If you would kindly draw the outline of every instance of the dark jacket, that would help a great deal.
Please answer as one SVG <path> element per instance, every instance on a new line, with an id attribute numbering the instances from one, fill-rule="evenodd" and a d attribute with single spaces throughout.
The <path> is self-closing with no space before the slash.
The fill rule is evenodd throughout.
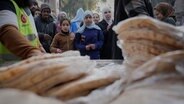
<path id="1" fill-rule="evenodd" d="M 109 30 L 107 30 L 108 24 L 105 20 L 101 20 L 103 21 L 99 22 L 98 26 L 102 29 L 104 38 L 104 43 L 101 49 L 100 54 L 101 59 L 112 59 L 112 37 L 113 33 L 112 28 L 113 24 Z"/>
<path id="2" fill-rule="evenodd" d="M 90 56 L 90 59 L 99 59 L 100 57 L 100 50 L 103 44 L 104 39 L 102 33 L 102 31 L 100 30 L 95 29 L 91 29 L 85 28 L 83 33 L 76 33 L 75 40 L 74 39 L 76 49 L 78 49 L 79 50 L 81 55 L 83 56 L 87 55 Z M 90 44 L 95 44 L 96 48 L 93 50 L 94 49 L 88 50 L 86 50 L 85 46 Z"/>
<path id="3" fill-rule="evenodd" d="M 48 41 L 44 39 L 44 34 L 47 34 L 51 36 L 53 40 L 55 34 L 56 34 L 56 26 L 54 22 L 53 23 L 54 19 L 51 17 L 47 20 L 49 21 L 46 21 L 41 18 L 41 16 L 39 16 L 35 18 L 35 23 L 38 33 L 40 41 L 46 51 L 46 52 L 50 52 L 49 47 L 50 49 L 50 45 L 52 41 L 52 40 Z"/>
<path id="4" fill-rule="evenodd" d="M 175 26 L 176 24 L 176 22 L 172 17 L 168 17 L 162 20 L 162 21 L 166 23 L 168 23 Z"/>
<path id="5" fill-rule="evenodd" d="M 153 17 L 153 11 L 152 6 L 150 0 L 115 0 L 115 4 L 114 9 L 115 9 L 114 16 L 114 25 L 117 25 L 119 22 L 128 18 L 134 17 L 140 15 L 147 15 Z M 123 59 L 121 50 L 120 49 L 117 45 L 117 43 L 116 45 L 118 39 L 117 38 L 117 34 L 114 34 L 112 38 L 112 40 L 113 54 L 112 52 L 113 59 Z"/>

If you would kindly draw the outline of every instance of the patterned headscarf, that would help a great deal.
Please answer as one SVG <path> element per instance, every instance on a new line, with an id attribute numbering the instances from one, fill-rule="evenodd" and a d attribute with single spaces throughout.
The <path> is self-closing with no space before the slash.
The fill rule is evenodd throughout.
<path id="1" fill-rule="evenodd" d="M 168 3 L 164 2 L 160 2 L 157 6 L 156 4 L 156 7 L 153 9 L 156 10 L 162 14 L 165 18 L 171 16 L 173 16 L 174 12 L 174 8 Z"/>

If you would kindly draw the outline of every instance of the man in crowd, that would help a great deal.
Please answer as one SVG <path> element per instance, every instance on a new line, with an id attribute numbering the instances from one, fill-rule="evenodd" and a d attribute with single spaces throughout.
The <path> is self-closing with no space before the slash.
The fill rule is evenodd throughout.
<path id="1" fill-rule="evenodd" d="M 53 17 L 51 15 L 51 9 L 48 4 L 42 4 L 41 7 L 41 15 L 36 17 L 35 20 L 36 27 L 37 29 L 40 41 L 47 53 L 48 51 L 50 54 L 50 45 L 54 36 L 56 33 L 56 25 L 55 25 Z"/>

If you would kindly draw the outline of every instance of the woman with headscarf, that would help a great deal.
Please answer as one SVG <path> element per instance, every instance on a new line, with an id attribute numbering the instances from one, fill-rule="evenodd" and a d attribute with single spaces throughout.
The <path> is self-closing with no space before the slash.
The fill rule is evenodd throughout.
<path id="1" fill-rule="evenodd" d="M 62 19 L 67 18 L 67 16 L 66 12 L 63 11 L 59 13 L 57 17 L 56 25 L 56 29 L 57 33 L 59 33 L 61 29 L 60 22 Z"/>
<path id="2" fill-rule="evenodd" d="M 176 25 L 176 23 L 173 17 L 172 17 L 174 13 L 174 8 L 169 4 L 165 2 L 161 2 L 155 6 L 154 11 L 155 16 L 158 20 L 168 23 L 172 25 Z"/>
<path id="3" fill-rule="evenodd" d="M 77 11 L 76 15 L 71 21 L 71 31 L 72 33 L 76 33 L 79 28 L 80 28 L 80 24 L 82 23 L 84 15 L 84 10 L 81 8 L 80 7 Z"/>
<path id="4" fill-rule="evenodd" d="M 112 12 L 110 8 L 106 7 L 105 8 L 104 7 L 102 11 L 103 19 L 99 24 L 98 24 L 101 29 L 102 29 L 104 37 L 104 43 L 103 45 L 100 53 L 101 59 L 112 59 L 112 34 L 113 36 L 112 25 L 113 21 L 112 16 Z"/>
<path id="5" fill-rule="evenodd" d="M 84 17 L 84 21 L 83 26 L 79 28 L 76 34 L 75 39 L 75 45 L 76 49 L 78 49 L 79 50 L 81 55 L 83 56 L 87 55 L 90 56 L 90 59 L 99 59 L 100 57 L 100 50 L 103 44 L 103 35 L 101 30 L 99 26 L 96 25 L 93 21 L 92 16 L 93 16 L 92 12 L 87 10 L 86 12 L 85 10 Z"/>

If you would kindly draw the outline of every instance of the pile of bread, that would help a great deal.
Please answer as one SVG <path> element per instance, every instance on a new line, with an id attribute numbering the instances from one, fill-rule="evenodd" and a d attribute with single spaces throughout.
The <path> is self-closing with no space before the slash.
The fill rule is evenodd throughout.
<path id="1" fill-rule="evenodd" d="M 184 42 L 182 36 L 180 36 L 183 32 L 174 27 L 160 22 L 148 17 L 137 17 L 122 22 L 113 29 L 119 34 L 118 37 L 121 42 L 124 57 L 125 57 L 124 63 L 121 65 L 111 63 L 103 67 L 97 67 L 96 61 L 90 60 L 88 56 L 83 57 L 76 51 L 71 51 L 61 54 L 49 54 L 34 57 L 9 66 L 0 68 L 0 103 L 11 102 L 10 104 L 34 104 L 32 103 L 39 104 L 79 104 L 167 104 L 184 104 L 184 51 L 182 50 L 184 47 L 182 44 Z M 14 97 L 11 95 L 17 95 Z"/>
<path id="2" fill-rule="evenodd" d="M 118 35 L 119 33 L 118 38 L 121 44 L 122 49 L 122 53 L 127 63 L 132 63 L 140 65 L 154 57 L 162 54 L 167 52 L 171 52 L 171 51 L 184 49 L 184 39 L 183 32 L 178 29 L 175 27 L 151 18 L 149 17 L 143 16 L 138 17 L 129 19 L 128 19 L 120 23 L 116 26 L 114 28 L 115 31 Z"/>
<path id="3" fill-rule="evenodd" d="M 93 90 L 102 87 L 106 86 L 121 78 L 121 76 L 124 72 L 122 71 L 120 66 L 115 69 L 112 66 L 111 68 L 107 67 L 100 68 L 96 69 L 96 61 L 90 60 L 89 56 L 81 57 L 78 51 L 70 51 L 62 54 L 46 54 L 42 56 L 37 56 L 20 62 L 9 66 L 0 68 L 0 88 L 9 88 L 18 89 L 26 91 L 30 91 L 35 93 L 41 96 L 56 98 L 57 98 L 64 101 L 77 97 L 88 94 Z"/>

